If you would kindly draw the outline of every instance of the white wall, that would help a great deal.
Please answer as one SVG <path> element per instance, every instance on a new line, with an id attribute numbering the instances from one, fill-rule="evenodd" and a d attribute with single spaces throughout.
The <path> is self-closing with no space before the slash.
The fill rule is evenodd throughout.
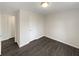
<path id="1" fill-rule="evenodd" d="M 0 39 L 0 56 L 1 54 L 1 37 Z"/>
<path id="2" fill-rule="evenodd" d="M 14 20 L 15 17 L 11 15 L 5 14 L 1 14 L 1 27 L 2 37 L 2 41 L 5 40 L 9 39 L 10 38 L 15 37 L 15 26 L 14 28 L 15 24 L 15 18 Z"/>
<path id="3" fill-rule="evenodd" d="M 0 56 L 1 54 L 1 13 L 0 15 Z"/>
<path id="4" fill-rule="evenodd" d="M 45 35 L 50 38 L 54 39 L 61 42 L 68 44 L 77 48 L 79 48 L 79 10 L 78 9 L 76 10 L 69 10 L 65 11 L 52 14 L 48 15 L 46 19 L 45 18 L 46 22 L 45 28 L 46 30 L 45 31 Z"/>
<path id="5" fill-rule="evenodd" d="M 23 46 L 26 44 L 35 39 L 37 39 L 45 35 L 44 34 L 43 31 L 45 31 L 43 30 L 44 27 L 43 27 L 43 17 L 41 15 L 35 14 L 35 13 L 28 11 L 27 10 L 25 11 L 25 10 L 20 10 L 18 16 L 16 16 L 16 18 L 19 17 L 18 20 L 17 24 L 19 27 L 18 27 L 18 30 L 19 32 L 17 32 L 16 38 L 18 37 L 19 39 L 16 39 L 16 41 L 19 40 L 18 43 L 20 47 Z M 20 22 L 18 23 L 18 22 Z M 19 29 L 21 29 L 19 30 Z M 17 19 L 16 19 L 17 20 Z M 16 30 L 17 30 L 17 29 Z M 19 32 L 20 32 L 20 33 Z M 19 34 L 20 34 L 20 35 Z M 18 36 L 19 35 L 19 36 Z M 19 37 L 20 37 L 20 38 Z"/>
<path id="6" fill-rule="evenodd" d="M 16 28 L 15 33 L 15 43 L 16 41 L 19 46 L 20 44 L 20 11 L 19 10 L 15 12 L 15 30 Z"/>

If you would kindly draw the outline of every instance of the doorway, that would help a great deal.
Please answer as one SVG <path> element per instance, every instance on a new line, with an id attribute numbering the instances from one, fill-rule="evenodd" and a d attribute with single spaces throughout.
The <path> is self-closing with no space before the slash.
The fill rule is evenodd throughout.
<path id="1" fill-rule="evenodd" d="M 15 22 L 15 16 L 6 14 L 2 14 L 1 17 L 1 35 L 2 33 L 1 38 L 2 38 L 1 42 L 2 40 L 1 45 L 1 53 L 3 53 L 3 50 L 5 52 L 7 50 L 9 49 L 5 49 L 7 47 L 8 47 L 14 43 L 15 43 L 15 39 L 16 29 L 15 25 L 16 27 Z M 3 42 L 5 42 L 6 41 L 5 45 Z M 2 49 L 4 48 L 4 50 Z M 7 51 L 7 52 L 8 52 L 9 51 Z"/>

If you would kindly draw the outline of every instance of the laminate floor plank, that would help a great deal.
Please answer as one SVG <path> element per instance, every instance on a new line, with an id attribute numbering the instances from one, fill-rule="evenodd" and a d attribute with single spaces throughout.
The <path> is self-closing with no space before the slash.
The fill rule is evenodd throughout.
<path id="1" fill-rule="evenodd" d="M 79 49 L 73 47 L 60 42 L 54 40 L 46 37 L 42 37 L 42 38 L 35 40 L 32 41 L 28 44 L 20 48 L 19 48 L 17 44 L 15 43 L 13 38 L 10 39 L 2 42 L 2 56 L 79 56 Z"/>

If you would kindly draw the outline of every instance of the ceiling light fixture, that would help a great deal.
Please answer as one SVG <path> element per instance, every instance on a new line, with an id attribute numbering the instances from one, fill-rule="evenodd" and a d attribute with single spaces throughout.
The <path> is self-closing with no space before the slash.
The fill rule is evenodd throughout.
<path id="1" fill-rule="evenodd" d="M 48 7 L 48 3 L 47 2 L 43 2 L 42 1 L 41 6 L 44 8 Z"/>

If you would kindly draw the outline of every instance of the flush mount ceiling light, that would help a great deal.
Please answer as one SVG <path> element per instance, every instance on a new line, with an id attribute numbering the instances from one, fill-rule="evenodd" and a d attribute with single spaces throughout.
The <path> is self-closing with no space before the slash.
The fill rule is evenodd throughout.
<path id="1" fill-rule="evenodd" d="M 44 8 L 48 7 L 48 3 L 47 2 L 43 2 L 42 1 L 41 6 Z"/>

